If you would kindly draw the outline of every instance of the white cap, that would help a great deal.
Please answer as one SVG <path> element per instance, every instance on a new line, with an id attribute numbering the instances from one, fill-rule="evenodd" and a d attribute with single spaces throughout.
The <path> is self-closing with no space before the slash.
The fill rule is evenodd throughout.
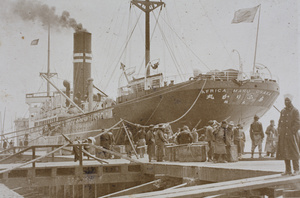
<path id="1" fill-rule="evenodd" d="M 293 99 L 293 95 L 289 94 L 285 94 L 284 97 L 285 100 L 286 98 L 290 99 L 291 102 Z"/>

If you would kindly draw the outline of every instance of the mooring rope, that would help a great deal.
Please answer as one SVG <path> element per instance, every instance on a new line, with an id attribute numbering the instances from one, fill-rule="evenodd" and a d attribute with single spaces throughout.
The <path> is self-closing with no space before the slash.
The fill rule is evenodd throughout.
<path id="1" fill-rule="evenodd" d="M 163 99 L 163 98 L 162 96 L 158 104 L 148 119 L 145 124 L 147 124 L 153 116 L 160 105 Z"/>
<path id="2" fill-rule="evenodd" d="M 172 124 L 179 121 L 180 120 L 188 114 L 194 106 L 198 100 L 201 95 L 201 93 L 202 93 L 207 81 L 205 78 L 205 81 L 200 91 L 199 92 L 198 96 L 196 98 L 193 103 L 190 107 L 183 115 L 176 119 L 172 121 L 165 123 L 163 124 Z M 123 120 L 126 122 L 132 125 L 140 127 L 149 127 L 145 125 L 136 124 L 131 122 L 127 120 Z"/>
<path id="3" fill-rule="evenodd" d="M 194 106 L 198 100 L 200 96 L 203 91 L 204 86 L 206 85 L 207 79 L 205 79 L 205 81 L 199 93 L 194 102 L 188 110 L 187 112 L 186 110 L 186 113 L 182 115 L 182 116 L 175 120 L 167 123 L 170 124 L 171 124 L 176 122 L 180 120 L 187 115 L 187 113 L 191 112 L 190 111 Z"/>

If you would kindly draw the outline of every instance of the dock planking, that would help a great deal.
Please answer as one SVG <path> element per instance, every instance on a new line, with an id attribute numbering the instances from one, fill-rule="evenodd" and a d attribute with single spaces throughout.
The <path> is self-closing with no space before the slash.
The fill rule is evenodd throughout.
<path id="1" fill-rule="evenodd" d="M 246 179 L 236 180 L 224 182 L 215 183 L 189 187 L 183 187 L 178 189 L 174 189 L 171 191 L 159 191 L 147 193 L 138 194 L 126 196 L 119 196 L 124 198 L 127 197 L 139 198 L 154 197 L 152 198 L 159 197 L 200 197 L 211 196 L 215 195 L 232 193 L 242 191 L 248 190 L 252 190 L 266 188 L 272 186 L 277 186 L 290 184 L 299 183 L 300 181 L 300 175 L 296 176 L 281 176 L 281 174 L 276 174 L 274 175 L 257 177 Z"/>

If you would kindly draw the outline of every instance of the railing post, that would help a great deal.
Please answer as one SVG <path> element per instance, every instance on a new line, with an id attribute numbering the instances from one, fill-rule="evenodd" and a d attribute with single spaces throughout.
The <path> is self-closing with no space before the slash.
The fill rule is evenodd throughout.
<path id="1" fill-rule="evenodd" d="M 82 145 L 80 145 L 79 148 L 79 161 L 81 167 L 83 164 L 83 160 L 82 149 Z"/>
<path id="2" fill-rule="evenodd" d="M 35 159 L 35 147 L 33 145 L 32 150 L 32 159 Z M 35 168 L 35 162 L 32 163 L 33 168 Z"/>
<path id="3" fill-rule="evenodd" d="M 54 162 L 54 152 L 52 155 L 52 162 Z M 51 149 L 53 152 L 54 148 L 53 145 L 51 148 L 53 149 Z"/>

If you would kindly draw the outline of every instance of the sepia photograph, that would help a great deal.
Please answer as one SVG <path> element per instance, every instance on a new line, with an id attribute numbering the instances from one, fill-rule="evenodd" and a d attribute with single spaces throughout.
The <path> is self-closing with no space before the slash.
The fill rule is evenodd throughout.
<path id="1" fill-rule="evenodd" d="M 1 0 L 0 17 L 0 197 L 48 198 L 153 197 L 275 198 L 300 197 L 300 172 L 299 168 L 300 148 L 300 66 L 299 62 L 300 50 L 300 2 L 295 0 L 81 0 Z"/>

